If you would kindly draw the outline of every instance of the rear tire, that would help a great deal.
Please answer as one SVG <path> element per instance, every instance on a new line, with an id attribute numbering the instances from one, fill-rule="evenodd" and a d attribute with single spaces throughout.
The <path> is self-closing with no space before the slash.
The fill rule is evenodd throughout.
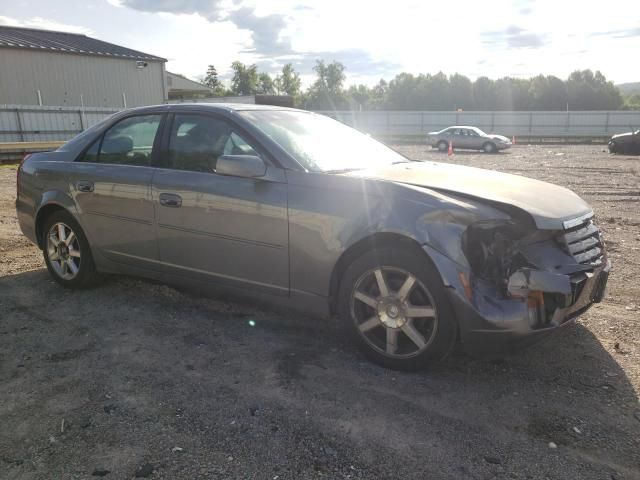
<path id="1" fill-rule="evenodd" d="M 48 270 L 56 282 L 67 288 L 73 288 L 77 289 L 90 287 L 96 284 L 99 278 L 92 256 L 90 246 L 82 229 L 78 223 L 70 213 L 60 210 L 51 214 L 44 222 L 42 233 L 43 256 Z"/>
<path id="2" fill-rule="evenodd" d="M 439 275 L 435 268 L 424 254 L 397 248 L 383 248 L 367 252 L 353 262 L 342 275 L 338 299 L 338 311 L 342 324 L 358 347 L 369 360 L 385 367 L 404 370 L 416 370 L 441 360 L 450 353 L 457 339 L 457 324 Z"/>
<path id="3" fill-rule="evenodd" d="M 437 149 L 441 152 L 447 152 L 448 150 L 448 143 L 444 141 L 440 141 L 437 145 Z"/>
<path id="4" fill-rule="evenodd" d="M 491 142 L 486 142 L 483 146 L 483 151 L 488 154 L 495 153 L 497 150 L 496 145 Z"/>

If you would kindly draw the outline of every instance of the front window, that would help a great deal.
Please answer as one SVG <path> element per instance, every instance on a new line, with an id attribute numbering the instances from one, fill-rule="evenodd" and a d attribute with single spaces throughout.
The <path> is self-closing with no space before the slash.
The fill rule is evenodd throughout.
<path id="1" fill-rule="evenodd" d="M 174 119 L 169 140 L 168 168 L 204 172 L 215 172 L 218 158 L 222 155 L 259 155 L 249 143 L 235 131 L 229 123 L 221 119 L 197 114 L 176 114 Z"/>
<path id="2" fill-rule="evenodd" d="M 396 163 L 407 162 L 406 158 L 383 144 L 354 129 L 332 119 L 321 115 L 303 112 L 277 111 L 244 111 L 239 113 L 253 124 L 291 155 L 305 169 L 318 172 L 333 172 L 382 167 Z"/>

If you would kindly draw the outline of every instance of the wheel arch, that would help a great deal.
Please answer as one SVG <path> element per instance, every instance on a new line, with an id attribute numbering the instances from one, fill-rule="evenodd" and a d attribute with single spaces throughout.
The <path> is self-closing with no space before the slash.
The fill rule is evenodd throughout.
<path id="1" fill-rule="evenodd" d="M 415 239 L 403 234 L 391 232 L 378 232 L 369 235 L 357 241 L 348 247 L 340 256 L 334 266 L 330 277 L 329 296 L 329 309 L 331 314 L 335 314 L 337 310 L 337 302 L 341 279 L 345 271 L 353 261 L 365 253 L 369 251 L 386 247 L 393 247 L 410 249 L 422 255 L 435 268 L 434 264 Z"/>
<path id="2" fill-rule="evenodd" d="M 35 224 L 35 228 L 37 243 L 39 248 L 42 249 L 44 247 L 42 243 L 43 238 L 42 231 L 45 222 L 48 217 L 52 214 L 57 211 L 64 211 L 72 215 L 73 215 L 71 211 L 67 208 L 61 204 L 56 202 L 50 202 L 40 207 L 36 215 Z"/>

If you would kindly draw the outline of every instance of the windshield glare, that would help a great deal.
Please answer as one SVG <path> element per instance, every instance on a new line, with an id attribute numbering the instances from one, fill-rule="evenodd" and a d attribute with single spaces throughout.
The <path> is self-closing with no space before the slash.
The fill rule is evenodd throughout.
<path id="1" fill-rule="evenodd" d="M 408 161 L 405 157 L 379 142 L 356 130 L 326 116 L 304 112 L 273 110 L 275 111 L 244 111 L 239 114 L 252 123 L 293 157 L 301 166 L 310 171 L 323 172 L 354 170 L 387 166 L 396 163 Z"/>

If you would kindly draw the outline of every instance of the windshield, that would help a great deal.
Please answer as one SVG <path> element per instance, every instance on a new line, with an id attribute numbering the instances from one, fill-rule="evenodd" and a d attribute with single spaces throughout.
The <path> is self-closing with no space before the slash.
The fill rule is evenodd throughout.
<path id="1" fill-rule="evenodd" d="M 356 130 L 326 116 L 304 112 L 288 111 L 244 111 L 239 114 L 252 123 L 290 154 L 305 169 L 318 172 L 335 172 L 387 166 L 395 163 L 408 162 L 406 158 L 383 144 Z"/>

